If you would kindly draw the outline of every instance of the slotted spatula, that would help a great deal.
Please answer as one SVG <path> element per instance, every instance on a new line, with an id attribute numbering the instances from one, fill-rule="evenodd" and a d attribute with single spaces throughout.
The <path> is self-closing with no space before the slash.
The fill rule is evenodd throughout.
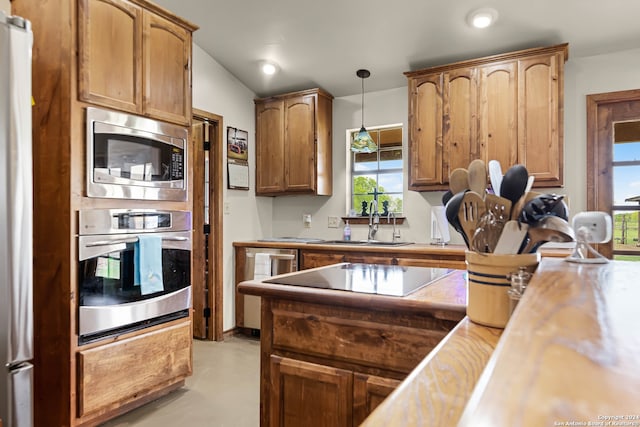
<path id="1" fill-rule="evenodd" d="M 472 247 L 471 242 L 475 232 L 479 219 L 486 211 L 485 203 L 482 197 L 477 192 L 469 191 L 465 193 L 460 206 L 458 217 L 462 230 L 463 230 L 470 248 Z"/>

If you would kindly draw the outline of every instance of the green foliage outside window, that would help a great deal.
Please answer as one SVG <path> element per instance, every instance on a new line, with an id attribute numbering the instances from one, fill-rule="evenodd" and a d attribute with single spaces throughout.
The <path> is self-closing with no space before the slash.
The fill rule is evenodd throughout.
<path id="1" fill-rule="evenodd" d="M 353 178 L 353 204 L 352 209 L 356 211 L 356 215 L 361 215 L 362 209 L 362 202 L 365 200 L 368 214 L 368 206 L 374 197 L 372 193 L 376 187 L 376 180 L 372 178 L 364 176 L 358 176 Z M 389 202 L 388 209 L 389 212 L 402 212 L 402 199 L 388 194 L 378 194 L 378 213 L 383 213 L 383 202 L 387 201 Z M 378 186 L 377 189 L 378 193 L 384 193 L 385 191 L 382 186 Z"/>

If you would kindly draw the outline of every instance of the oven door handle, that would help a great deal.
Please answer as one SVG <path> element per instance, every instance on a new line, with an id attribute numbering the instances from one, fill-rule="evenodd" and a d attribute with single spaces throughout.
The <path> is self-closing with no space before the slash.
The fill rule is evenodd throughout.
<path id="1" fill-rule="evenodd" d="M 119 244 L 134 243 L 138 242 L 139 239 L 137 237 L 133 237 L 133 238 L 117 240 L 106 240 L 91 242 L 85 244 L 86 247 L 90 247 L 107 246 Z M 171 241 L 186 241 L 190 239 L 186 237 L 162 237 L 162 240 Z"/>
<path id="2" fill-rule="evenodd" d="M 85 244 L 86 247 L 91 247 L 108 246 L 113 245 L 130 243 L 134 243 L 138 241 L 138 240 L 137 236 L 133 238 L 117 240 L 106 240 L 91 242 Z"/>

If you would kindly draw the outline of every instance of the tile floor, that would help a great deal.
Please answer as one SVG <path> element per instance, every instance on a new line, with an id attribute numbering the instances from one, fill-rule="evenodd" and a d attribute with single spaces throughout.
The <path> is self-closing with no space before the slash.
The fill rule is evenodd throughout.
<path id="1" fill-rule="evenodd" d="M 102 427 L 163 427 L 167 426 L 190 427 L 259 427 L 259 340 L 235 336 L 220 342 L 194 340 L 193 375 L 187 379 L 184 387 L 159 399 L 103 424 Z"/>

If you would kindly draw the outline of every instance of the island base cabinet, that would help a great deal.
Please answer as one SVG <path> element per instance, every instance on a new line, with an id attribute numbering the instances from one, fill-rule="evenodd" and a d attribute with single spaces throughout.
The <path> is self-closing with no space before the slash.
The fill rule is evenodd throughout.
<path id="1" fill-rule="evenodd" d="M 270 419 L 272 426 L 293 427 L 297 426 L 314 427 L 326 427 L 351 426 L 352 396 L 353 375 L 351 371 L 272 355 L 270 360 L 272 376 Z"/>
<path id="2" fill-rule="evenodd" d="M 122 406 L 129 405 L 137 401 L 146 402 L 146 395 L 156 394 L 163 389 L 171 389 L 174 384 L 182 381 L 192 373 L 192 351 L 191 322 L 180 324 L 102 346 L 78 352 L 78 417 L 94 418 L 117 409 Z"/>
<path id="3" fill-rule="evenodd" d="M 383 402 L 402 382 L 398 380 L 370 375 L 355 373 L 353 383 L 353 426 L 359 426 L 377 406 Z"/>
<path id="4" fill-rule="evenodd" d="M 270 361 L 272 377 L 271 390 L 270 426 L 289 426 L 322 427 L 359 426 L 373 410 L 402 382 L 398 380 L 357 373 L 343 369 L 272 355 Z"/>

